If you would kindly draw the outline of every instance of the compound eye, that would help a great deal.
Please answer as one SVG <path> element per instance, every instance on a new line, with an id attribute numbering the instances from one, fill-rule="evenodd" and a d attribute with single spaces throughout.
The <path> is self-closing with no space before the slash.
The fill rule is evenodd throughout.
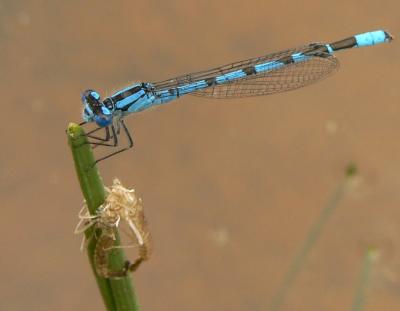
<path id="1" fill-rule="evenodd" d="M 88 89 L 82 93 L 82 102 L 92 103 L 101 101 L 100 100 L 100 94 L 97 92 L 91 89 Z"/>
<path id="2" fill-rule="evenodd" d="M 95 91 L 90 91 L 90 96 L 96 100 L 99 101 L 100 99 L 100 94 Z"/>

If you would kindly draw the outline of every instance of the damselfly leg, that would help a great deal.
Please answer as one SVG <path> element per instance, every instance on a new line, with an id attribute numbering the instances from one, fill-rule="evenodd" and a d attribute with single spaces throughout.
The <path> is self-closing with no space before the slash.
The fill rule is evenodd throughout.
<path id="1" fill-rule="evenodd" d="M 86 133 L 86 137 L 90 138 L 91 140 L 87 142 L 92 145 L 94 148 L 101 145 L 102 146 L 116 147 L 118 144 L 118 134 L 113 125 L 106 127 L 98 127 Z M 104 130 L 104 137 L 99 137 L 101 136 L 94 135 L 94 133 L 98 132 Z M 83 126 L 90 123 L 84 122 L 83 122 L 78 125 Z M 112 139 L 113 139 L 113 143 L 107 143 Z M 111 129 L 112 135 L 110 132 L 110 127 Z"/>
<path id="2" fill-rule="evenodd" d="M 116 148 L 118 148 L 120 143 L 119 137 L 121 134 L 121 127 L 127 139 L 127 145 L 111 153 L 96 159 L 95 164 L 101 161 L 123 152 L 133 147 L 133 140 L 131 135 L 123 119 L 119 119 L 113 124 L 107 127 L 98 127 L 86 133 L 86 136 L 91 139 L 88 143 L 94 148 L 101 146 Z M 93 134 L 95 133 L 104 129 L 104 137 L 99 136 Z M 85 125 L 89 123 L 83 122 L 79 125 Z"/>
<path id="3" fill-rule="evenodd" d="M 95 140 L 98 141 L 96 145 L 97 146 L 101 144 L 98 142 L 107 142 L 111 140 L 113 137 L 114 141 L 114 144 L 115 144 L 115 139 L 114 135 L 111 135 L 110 132 L 110 127 L 99 127 L 87 133 L 86 134 L 87 137 Z M 105 135 L 104 137 L 100 137 L 92 134 L 99 131 L 100 131 L 104 129 Z M 106 144 L 103 145 L 110 146 L 114 146 L 114 145 Z M 90 143 L 94 143 L 96 142 L 92 142 Z"/>

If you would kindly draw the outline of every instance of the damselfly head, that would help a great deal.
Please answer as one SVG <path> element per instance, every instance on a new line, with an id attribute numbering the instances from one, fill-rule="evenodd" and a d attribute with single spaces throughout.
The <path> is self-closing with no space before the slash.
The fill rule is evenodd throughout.
<path id="1" fill-rule="evenodd" d="M 84 121 L 89 122 L 96 122 L 98 126 L 103 127 L 109 126 L 112 122 L 112 111 L 107 107 L 104 104 L 101 100 L 100 94 L 93 90 L 89 89 L 82 93 L 82 102 L 84 106 L 83 117 Z"/>

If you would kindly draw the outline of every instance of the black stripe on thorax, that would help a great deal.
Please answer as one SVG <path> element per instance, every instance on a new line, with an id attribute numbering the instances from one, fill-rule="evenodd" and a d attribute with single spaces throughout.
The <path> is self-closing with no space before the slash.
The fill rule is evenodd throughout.
<path id="1" fill-rule="evenodd" d="M 118 101 L 120 101 L 136 93 L 142 89 L 142 86 L 136 86 L 130 89 L 126 90 L 123 92 L 113 97 L 113 100 L 117 102 Z"/>

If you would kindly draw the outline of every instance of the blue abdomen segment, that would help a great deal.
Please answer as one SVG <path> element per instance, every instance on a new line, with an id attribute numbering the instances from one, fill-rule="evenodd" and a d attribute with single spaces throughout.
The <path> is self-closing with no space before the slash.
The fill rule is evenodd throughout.
<path id="1" fill-rule="evenodd" d="M 280 61 L 269 61 L 271 62 L 262 63 L 254 66 L 256 72 L 259 73 L 272 70 L 275 69 L 277 69 L 285 65 L 284 64 L 284 63 Z"/>
<path id="2" fill-rule="evenodd" d="M 205 80 L 202 80 L 195 82 L 184 85 L 177 87 L 174 95 L 180 96 L 186 94 L 190 93 L 197 90 L 207 87 L 207 84 Z"/>
<path id="3" fill-rule="evenodd" d="M 216 84 L 220 84 L 233 81 L 234 80 L 235 80 L 246 77 L 248 75 L 242 70 L 235 70 L 237 71 L 229 72 L 228 73 L 218 76 L 217 76 L 215 80 Z"/>
<path id="4" fill-rule="evenodd" d="M 354 36 L 356 41 L 357 47 L 371 46 L 374 45 L 382 43 L 391 41 L 392 40 L 392 36 L 387 32 L 383 30 L 378 30 L 376 31 L 368 32 L 360 34 Z"/>

